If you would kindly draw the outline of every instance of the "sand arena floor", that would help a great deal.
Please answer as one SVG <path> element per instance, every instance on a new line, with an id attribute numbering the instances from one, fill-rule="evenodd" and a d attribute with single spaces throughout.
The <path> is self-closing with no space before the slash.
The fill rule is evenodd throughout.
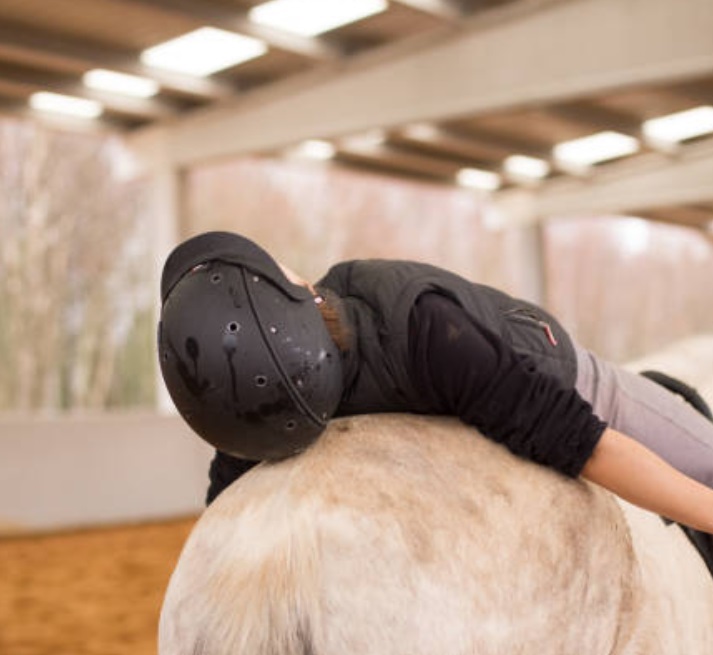
<path id="1" fill-rule="evenodd" d="M 0 655 L 155 655 L 158 617 L 165 589 L 182 547 L 196 519 L 188 518 L 164 523 L 96 529 L 30 537 L 18 536 L 0 539 Z"/>

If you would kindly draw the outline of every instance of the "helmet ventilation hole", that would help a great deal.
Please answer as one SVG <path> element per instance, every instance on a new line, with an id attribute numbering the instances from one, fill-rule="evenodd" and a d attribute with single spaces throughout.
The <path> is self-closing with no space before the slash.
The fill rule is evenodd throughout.
<path id="1" fill-rule="evenodd" d="M 289 431 L 296 429 L 297 423 L 294 419 L 289 419 L 285 424 L 285 429 Z"/>
<path id="2" fill-rule="evenodd" d="M 266 376 L 263 375 L 259 375 L 255 377 L 255 383 L 257 387 L 264 387 L 266 386 L 268 381 Z"/>
<path id="3" fill-rule="evenodd" d="M 275 326 L 270 326 L 269 330 L 271 334 L 277 334 L 278 330 L 279 329 Z"/>
<path id="4" fill-rule="evenodd" d="M 238 323 L 233 321 L 228 324 L 227 328 L 229 333 L 234 333 L 238 332 L 239 328 L 239 324 Z"/>
<path id="5" fill-rule="evenodd" d="M 222 280 L 222 276 L 220 273 L 216 273 L 211 276 L 211 281 L 213 284 L 217 284 L 221 282 Z"/>

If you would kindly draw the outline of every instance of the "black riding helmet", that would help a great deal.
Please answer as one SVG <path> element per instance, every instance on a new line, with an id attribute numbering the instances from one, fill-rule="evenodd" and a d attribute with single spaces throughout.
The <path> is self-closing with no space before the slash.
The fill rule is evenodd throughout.
<path id="1" fill-rule="evenodd" d="M 187 240 L 172 252 L 165 263 L 161 283 L 162 307 L 158 333 L 160 366 L 166 386 L 181 416 L 201 438 L 220 450 L 238 457 L 255 460 L 284 458 L 303 450 L 319 436 L 338 405 L 342 391 L 341 358 L 309 291 L 290 282 L 273 259 L 256 244 L 234 233 L 209 232 Z"/>

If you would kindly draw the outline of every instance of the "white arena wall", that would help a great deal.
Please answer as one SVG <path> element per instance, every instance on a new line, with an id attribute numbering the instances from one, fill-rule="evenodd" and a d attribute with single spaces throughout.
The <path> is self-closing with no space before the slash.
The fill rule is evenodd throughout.
<path id="1" fill-rule="evenodd" d="M 179 417 L 131 413 L 59 418 L 0 418 L 0 531 L 49 530 L 117 523 L 138 522 L 198 513 L 202 509 L 207 485 L 211 449 L 188 429 Z"/>

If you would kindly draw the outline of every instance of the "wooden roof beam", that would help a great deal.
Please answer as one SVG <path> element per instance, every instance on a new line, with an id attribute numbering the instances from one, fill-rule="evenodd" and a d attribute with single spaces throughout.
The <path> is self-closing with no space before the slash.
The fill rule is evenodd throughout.
<path id="1" fill-rule="evenodd" d="M 297 36 L 286 32 L 265 27 L 251 21 L 246 12 L 219 6 L 211 3 L 194 2 L 196 0 L 123 0 L 127 4 L 133 4 L 189 17 L 201 23 L 226 30 L 238 32 L 244 35 L 260 39 L 274 47 L 318 61 L 330 61 L 339 60 L 343 54 L 338 48 L 317 37 L 311 38 Z"/>
<path id="2" fill-rule="evenodd" d="M 309 138 L 330 138 L 373 129 L 395 127 L 409 122 L 440 121 L 527 106 L 553 104 L 633 85 L 672 83 L 713 72 L 713 52 L 709 35 L 713 32 L 713 4 L 708 0 L 688 0 L 683 7 L 678 0 L 648 0 L 644 3 L 615 0 L 574 0 L 544 4 L 539 10 L 482 26 L 469 17 L 467 26 L 445 39 L 440 34 L 431 41 L 421 40 L 419 49 L 381 59 L 374 57 L 351 60 L 318 79 L 312 74 L 283 86 L 276 84 L 263 94 L 258 89 L 244 99 L 193 114 L 170 125 L 170 156 L 177 165 L 187 165 L 212 158 L 266 150 Z M 590 42 L 592 34 L 606 34 L 606 48 L 583 48 L 581 44 Z"/>
<path id="3" fill-rule="evenodd" d="M 337 161 L 353 161 L 365 163 L 411 174 L 415 174 L 440 180 L 453 180 L 462 164 L 445 160 L 440 160 L 385 144 L 359 144 L 357 139 L 345 141 L 339 145 L 336 157 Z"/>
<path id="4" fill-rule="evenodd" d="M 680 205 L 682 206 L 661 207 L 652 209 L 635 210 L 631 212 L 636 216 L 657 222 L 680 225 L 698 229 L 708 232 L 711 231 L 709 227 L 713 222 L 713 209 L 708 209 L 693 205 Z"/>
<path id="5" fill-rule="evenodd" d="M 684 146 L 676 158 L 668 158 L 658 153 L 652 152 L 633 159 L 610 163 L 586 179 L 558 178 L 545 182 L 536 189 L 527 190 L 523 189 L 504 190 L 494 196 L 494 202 L 516 222 L 530 222 L 555 217 L 641 212 L 680 205 L 699 205 L 703 207 L 713 206 L 713 186 L 709 183 L 713 176 L 713 138 L 701 142 Z"/>
<path id="6" fill-rule="evenodd" d="M 107 48 L 99 45 L 70 41 L 45 32 L 6 25 L 0 25 L 0 58 L 34 67 L 45 67 L 62 72 L 81 73 L 93 68 L 105 68 L 125 73 L 143 76 L 153 79 L 169 91 L 207 100 L 225 99 L 235 95 L 236 90 L 233 86 L 213 79 L 188 76 L 164 72 L 157 69 L 145 67 L 139 62 L 137 54 Z"/>
<path id="7" fill-rule="evenodd" d="M 548 113 L 568 121 L 590 129 L 594 132 L 612 130 L 635 138 L 640 142 L 642 150 L 654 150 L 669 155 L 673 155 L 679 151 L 677 144 L 664 144 L 653 141 L 643 133 L 643 122 L 627 114 L 606 108 L 594 106 L 586 101 L 579 101 L 558 105 L 554 105 L 547 108 Z"/>
<path id="8" fill-rule="evenodd" d="M 436 17 L 445 21 L 450 22 L 461 19 L 465 14 L 460 3 L 449 0 L 392 0 L 396 3 Z"/>
<path id="9" fill-rule="evenodd" d="M 25 71 L 21 73 L 10 70 L 3 70 L 0 76 L 0 94 L 10 95 L 21 100 L 26 100 L 28 96 L 36 92 L 47 91 L 93 100 L 101 102 L 108 111 L 125 115 L 133 119 L 144 121 L 162 119 L 174 116 L 178 113 L 178 108 L 174 105 L 158 98 L 136 98 L 97 91 L 89 88 L 64 75 L 51 75 L 35 72 Z"/>

